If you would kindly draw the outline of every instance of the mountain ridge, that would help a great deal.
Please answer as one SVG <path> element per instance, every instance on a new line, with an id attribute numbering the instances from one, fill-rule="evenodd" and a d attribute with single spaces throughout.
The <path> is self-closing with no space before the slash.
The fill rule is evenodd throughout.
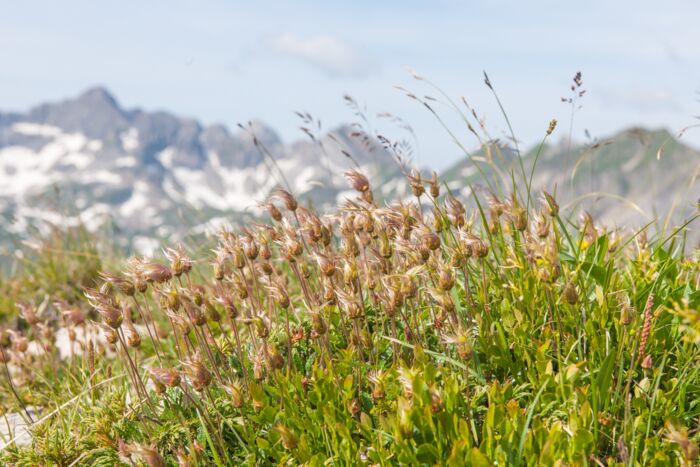
<path id="1" fill-rule="evenodd" d="M 95 86 L 73 98 L 34 106 L 26 112 L 0 112 L 0 224 L 9 233 L 20 236 L 28 227 L 59 223 L 63 225 L 84 224 L 93 231 L 110 222 L 123 234 L 119 239 L 122 244 L 148 243 L 163 237 L 180 238 L 191 230 L 201 231 L 257 213 L 257 206 L 275 187 L 287 185 L 300 199 L 322 208 L 343 200 L 349 189 L 342 173 L 359 163 L 380 197 L 406 193 L 407 183 L 390 153 L 373 136 L 357 135 L 357 128 L 347 125 L 313 137 L 285 143 L 273 129 L 256 119 L 234 131 L 221 124 L 204 125 L 196 120 L 161 111 L 146 111 L 139 108 L 125 109 L 105 87 Z M 676 204 L 682 179 L 697 168 L 700 152 L 679 142 L 668 131 L 631 128 L 585 145 L 560 141 L 543 146 L 533 181 L 535 191 L 564 186 L 562 203 L 570 203 L 591 191 L 604 191 L 648 205 L 653 213 Z M 443 179 L 466 199 L 472 194 L 465 187 L 470 184 L 484 184 L 498 172 L 488 164 L 463 158 L 441 173 Z M 607 220 L 639 223 L 646 219 L 602 197 L 578 204 Z M 474 152 L 483 159 L 499 160 L 500 171 L 508 172 L 508 163 L 518 175 L 513 149 L 503 144 L 499 155 L 497 141 Z M 699 198 L 698 184 L 692 181 L 682 200 L 682 213 L 688 213 L 688 200 Z M 538 149 L 534 147 L 522 155 L 528 171 Z M 55 192 L 61 193 L 62 205 L 57 207 Z M 659 161 L 654 160 L 661 146 L 665 152 Z M 576 176 L 567 180 L 575 167 Z"/>

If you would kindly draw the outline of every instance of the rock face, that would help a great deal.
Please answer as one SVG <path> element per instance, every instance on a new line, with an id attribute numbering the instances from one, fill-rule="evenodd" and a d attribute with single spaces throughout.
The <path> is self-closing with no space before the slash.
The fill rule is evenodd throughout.
<path id="1" fill-rule="evenodd" d="M 380 147 L 370 148 L 358 138 L 351 137 L 351 127 L 341 127 L 312 139 L 285 145 L 272 129 L 259 122 L 251 122 L 234 133 L 220 125 L 204 127 L 195 120 L 182 118 L 166 113 L 123 109 L 107 90 L 95 87 L 73 99 L 57 103 L 40 105 L 24 114 L 0 114 L 0 226 L 6 235 L 22 235 L 28 228 L 49 223 L 64 225 L 84 224 L 92 231 L 111 224 L 118 240 L 148 244 L 149 239 L 182 236 L 225 221 L 230 222 L 256 211 L 258 205 L 276 186 L 287 187 L 303 200 L 312 200 L 316 206 L 334 202 L 347 186 L 342 173 L 355 165 L 343 152 L 349 153 L 368 172 L 380 181 L 395 174 L 397 170 L 390 156 Z"/>
<path id="2" fill-rule="evenodd" d="M 194 120 L 165 113 L 123 109 L 107 90 L 95 87 L 72 99 L 38 106 L 24 114 L 0 112 L 0 246 L 29 232 L 34 227 L 84 225 L 91 230 L 106 228 L 118 243 L 146 251 L 157 245 L 156 239 L 168 238 L 169 242 L 256 214 L 258 205 L 276 186 L 287 187 L 302 200 L 322 209 L 346 196 L 348 187 L 342 173 L 356 164 L 369 176 L 378 197 L 401 193 L 407 188 L 397 164 L 377 140 L 356 135 L 354 127 L 346 126 L 293 143 L 284 143 L 274 130 L 259 122 L 251 122 L 233 132 L 221 125 L 204 126 Z M 556 187 L 561 202 L 575 202 L 588 191 L 605 192 L 614 196 L 584 199 L 573 211 L 584 208 L 614 224 L 644 224 L 673 207 L 677 217 L 691 213 L 700 194 L 699 186 L 692 177 L 700 162 L 700 154 L 663 131 L 636 129 L 623 132 L 594 145 L 569 147 L 565 144 L 544 147 L 533 182 L 534 189 Z M 464 159 L 442 174 L 456 190 L 470 184 L 487 186 L 481 171 L 494 178 L 495 172 L 487 164 Z M 508 163 L 520 174 L 513 151 L 503 147 L 498 155 L 493 147 L 490 155 L 483 151 L 474 155 L 492 158 L 506 175 Z M 523 155 L 525 167 L 529 169 L 536 153 L 535 148 Z M 634 202 L 637 207 L 619 201 L 621 197 Z M 664 147 L 660 159 L 656 157 L 660 147 Z"/>

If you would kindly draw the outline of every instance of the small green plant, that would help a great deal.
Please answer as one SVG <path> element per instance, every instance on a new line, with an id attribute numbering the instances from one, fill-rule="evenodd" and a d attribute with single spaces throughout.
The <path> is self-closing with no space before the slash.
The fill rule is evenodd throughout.
<path id="1" fill-rule="evenodd" d="M 282 464 L 493 464 L 692 464 L 697 458 L 698 389 L 700 385 L 696 323 L 698 262 L 683 255 L 672 237 L 648 241 L 643 230 L 625 238 L 597 227 L 589 216 L 576 226 L 561 218 L 555 199 L 547 193 L 529 214 L 515 193 L 506 202 L 492 196 L 471 215 L 457 198 L 443 192 L 436 177 L 424 182 L 416 172 L 408 177 L 416 202 L 403 201 L 381 206 L 375 201 L 368 179 L 353 170 L 346 175 L 359 195 L 323 217 L 299 205 L 290 193 L 279 190 L 266 205 L 272 222 L 221 233 L 211 258 L 190 258 L 183 247 L 165 250 L 166 263 L 132 257 L 121 272 L 102 273 L 100 283 L 83 288 L 85 300 L 78 304 L 58 300 L 40 313 L 29 305 L 22 307 L 22 331 L 6 331 L 0 340 L 7 377 L 2 401 L 3 407 L 41 407 L 33 424 L 33 441 L 25 447 L 10 443 L 1 454 L 8 464 L 128 463 L 199 465 Z M 61 361 L 49 329 L 52 325 L 68 332 L 73 350 L 69 359 Z M 427 198 L 433 207 L 428 215 L 418 202 Z"/>

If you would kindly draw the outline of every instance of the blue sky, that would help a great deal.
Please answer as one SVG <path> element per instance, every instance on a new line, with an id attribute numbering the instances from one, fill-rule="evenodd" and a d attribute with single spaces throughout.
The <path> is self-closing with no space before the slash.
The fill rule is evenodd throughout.
<path id="1" fill-rule="evenodd" d="M 129 1 L 111 2 L 79 1 L 47 2 L 5 2 L 0 9 L 0 110 L 25 110 L 37 103 L 74 96 L 93 84 L 106 85 L 125 107 L 166 110 L 210 123 L 221 122 L 231 126 L 256 117 L 274 127 L 286 141 L 300 138 L 295 110 L 309 111 L 328 128 L 354 118 L 341 97 L 348 93 L 366 107 L 375 127 L 397 138 L 406 134 L 375 114 L 387 111 L 408 121 L 418 136 L 416 159 L 419 164 L 442 168 L 457 160 L 460 153 L 428 111 L 393 87 L 400 84 L 420 95 L 436 93 L 412 77 L 407 68 L 415 69 L 457 100 L 463 95 L 485 121 L 493 136 L 505 136 L 505 124 L 483 82 L 482 69 L 487 71 L 510 115 L 517 137 L 526 145 L 539 141 L 552 117 L 561 121 L 555 138 L 567 137 L 570 109 L 561 101 L 575 72 L 581 70 L 586 92 L 574 121 L 574 138 L 584 139 L 584 130 L 599 138 L 634 124 L 677 130 L 696 122 L 692 116 L 700 114 L 700 64 L 700 1 L 504 1 L 460 2 L 447 0 L 387 2 L 368 1 L 318 2 Z M 476 144 L 449 109 L 436 102 L 439 112 L 467 146 Z M 689 142 L 700 146 L 700 129 L 683 137 Z"/>

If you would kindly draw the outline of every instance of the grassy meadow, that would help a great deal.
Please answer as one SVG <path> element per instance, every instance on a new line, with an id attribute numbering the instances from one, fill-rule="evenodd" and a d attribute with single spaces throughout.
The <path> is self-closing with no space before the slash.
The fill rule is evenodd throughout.
<path id="1" fill-rule="evenodd" d="M 0 462 L 7 465 L 146 465 L 151 466 L 320 465 L 697 465 L 700 436 L 700 266 L 696 249 L 685 240 L 695 218 L 662 234 L 646 229 L 607 229 L 588 214 L 579 218 L 560 209 L 555 195 L 531 188 L 533 166 L 514 168 L 501 193 L 473 188 L 469 202 L 453 194 L 439 179 L 405 169 L 409 198 L 375 200 L 372 183 L 357 169 L 345 173 L 354 194 L 331 212 L 317 213 L 280 188 L 264 204 L 266 219 L 221 232 L 205 245 L 166 245 L 156 258 L 126 257 L 96 244 L 96 239 L 81 229 L 54 232 L 23 244 L 0 279 L 0 414 L 4 426 Z M 31 437 L 20 429 L 24 423 L 31 425 Z"/>

